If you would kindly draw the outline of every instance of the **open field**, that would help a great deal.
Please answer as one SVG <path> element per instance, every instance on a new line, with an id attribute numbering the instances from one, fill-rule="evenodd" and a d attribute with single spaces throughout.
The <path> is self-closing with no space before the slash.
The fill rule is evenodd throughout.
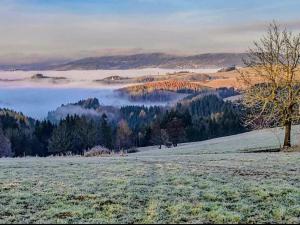
<path id="1" fill-rule="evenodd" d="M 53 157 L 46 158 L 0 159 L 0 223 L 118 223 L 202 223 L 206 222 L 217 223 L 300 223 L 300 152 L 288 153 L 244 153 L 248 149 L 252 150 L 261 147 L 276 148 L 276 139 L 272 132 L 266 131 L 257 131 L 203 142 L 184 144 L 175 149 L 165 149 L 159 150 L 155 147 L 139 149 L 141 152 L 124 157 L 98 158 L 68 157 L 64 158 Z"/>

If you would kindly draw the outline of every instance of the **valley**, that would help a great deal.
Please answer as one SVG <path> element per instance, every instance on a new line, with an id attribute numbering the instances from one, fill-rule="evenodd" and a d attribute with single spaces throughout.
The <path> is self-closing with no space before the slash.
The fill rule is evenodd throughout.
<path id="1" fill-rule="evenodd" d="M 62 71 L 0 71 L 0 107 L 5 108 L 10 108 L 24 113 L 34 118 L 43 119 L 47 117 L 47 113 L 55 109 L 63 104 L 74 103 L 80 100 L 91 98 L 99 98 L 102 105 L 110 105 L 119 107 L 126 105 L 164 105 L 173 104 L 187 95 L 184 90 L 189 92 L 206 90 L 224 87 L 239 87 L 235 85 L 237 73 L 236 71 L 224 72 L 218 72 L 219 69 L 191 69 L 187 70 L 165 69 L 159 69 L 147 68 L 149 69 L 128 70 Z M 147 90 L 149 87 L 152 91 Z"/>
<path id="2" fill-rule="evenodd" d="M 106 88 L 127 86 L 129 85 L 151 81 L 155 81 L 173 79 L 177 80 L 182 79 L 192 81 L 205 81 L 210 79 L 209 74 L 215 73 L 220 69 L 187 69 L 189 70 L 171 69 L 148 68 L 144 69 L 120 70 L 83 70 L 61 71 L 0 71 L 0 83 L 1 87 L 10 88 L 22 88 L 27 87 L 38 88 Z M 38 74 L 42 76 L 35 76 Z"/>

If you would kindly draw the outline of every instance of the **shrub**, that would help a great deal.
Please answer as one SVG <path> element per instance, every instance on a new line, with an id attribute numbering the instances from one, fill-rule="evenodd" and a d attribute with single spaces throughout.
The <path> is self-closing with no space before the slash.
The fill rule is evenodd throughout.
<path id="1" fill-rule="evenodd" d="M 110 155 L 111 153 L 112 152 L 108 149 L 104 147 L 100 146 L 96 146 L 91 149 L 87 151 L 85 151 L 84 156 L 87 157 L 97 157 L 101 156 Z"/>

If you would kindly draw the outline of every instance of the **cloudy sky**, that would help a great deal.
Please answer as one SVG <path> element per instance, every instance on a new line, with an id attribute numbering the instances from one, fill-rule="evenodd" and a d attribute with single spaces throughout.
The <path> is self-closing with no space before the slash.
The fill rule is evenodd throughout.
<path id="1" fill-rule="evenodd" d="M 251 45 L 252 41 L 262 35 L 268 23 L 275 20 L 294 31 L 300 31 L 300 1 L 295 0 L 165 0 L 0 0 L 0 64 L 15 62 L 21 63 L 34 62 L 52 59 L 77 58 L 100 55 L 139 52 L 164 52 L 182 54 L 191 54 L 211 52 L 243 52 Z"/>

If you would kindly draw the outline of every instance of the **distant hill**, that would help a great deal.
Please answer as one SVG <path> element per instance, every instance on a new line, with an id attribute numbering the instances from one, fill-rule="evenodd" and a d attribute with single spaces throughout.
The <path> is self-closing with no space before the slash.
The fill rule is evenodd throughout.
<path id="1" fill-rule="evenodd" d="M 204 86 L 200 84 L 187 81 L 173 80 L 164 80 L 166 81 L 149 82 L 144 84 L 131 86 L 119 89 L 125 92 L 132 93 L 130 94 L 150 93 L 156 90 L 160 90 L 176 92 L 183 93 L 193 93 L 205 90 L 208 90 L 209 88 Z"/>
<path id="2" fill-rule="evenodd" d="M 43 62 L 39 63 L 23 64 L 0 64 L 0 70 L 11 71 L 17 70 L 30 71 L 30 70 L 33 71 L 46 70 L 49 68 L 50 68 L 55 65 L 59 65 L 68 62 L 65 60 L 58 60 L 54 62 L 52 61 Z"/>
<path id="3" fill-rule="evenodd" d="M 47 119 L 53 123 L 59 123 L 60 120 L 65 118 L 69 115 L 73 116 L 75 115 L 84 116 L 90 118 L 99 119 L 99 118 L 102 114 L 106 114 L 109 119 L 113 120 L 119 117 L 119 111 L 118 107 L 101 105 L 98 99 L 96 98 L 89 98 L 87 99 L 78 101 L 77 103 L 73 103 L 64 105 L 62 105 L 55 110 L 53 111 L 48 112 L 48 114 Z"/>
<path id="4" fill-rule="evenodd" d="M 209 92 L 210 88 L 197 83 L 187 81 L 173 80 L 166 80 L 164 81 L 158 81 L 150 82 L 143 84 L 135 85 L 123 88 L 117 90 L 115 91 L 123 96 L 127 96 L 131 101 L 160 101 L 158 102 L 165 101 L 170 101 L 183 96 L 179 96 L 179 94 L 191 94 L 205 92 Z"/>
<path id="5" fill-rule="evenodd" d="M 164 80 L 162 81 L 156 81 L 133 85 L 118 89 L 115 92 L 120 94 L 121 96 L 125 96 L 132 101 L 142 101 L 163 102 L 169 101 L 173 99 L 177 99 L 177 101 L 183 98 L 186 100 L 190 100 L 196 97 L 208 95 L 216 95 L 221 98 L 225 98 L 237 95 L 240 93 L 233 88 L 222 87 L 220 88 L 212 88 L 204 85 L 198 82 L 194 82 L 185 80 Z"/>
<path id="6" fill-rule="evenodd" d="M 246 57 L 246 53 L 211 53 L 188 56 L 180 56 L 161 53 L 144 53 L 146 54 L 123 55 L 110 56 L 92 57 L 82 59 L 54 65 L 41 64 L 23 65 L 11 67 L 7 66 L 1 66 L 5 69 L 10 68 L 10 69 L 29 70 L 35 69 L 36 70 L 92 70 L 103 69 L 107 70 L 118 69 L 120 70 L 125 69 L 156 68 L 179 69 L 214 68 L 227 67 L 235 65 L 238 66 L 243 66 L 242 58 Z"/>
<path id="7" fill-rule="evenodd" d="M 235 65 L 242 65 L 242 59 L 246 55 L 242 53 L 237 54 L 231 53 L 219 53 L 203 54 L 191 56 L 179 56 L 169 55 L 161 53 L 152 53 L 150 54 L 137 54 L 133 55 L 113 56 L 94 57 L 81 59 L 76 61 L 69 62 L 61 65 L 53 66 L 52 69 L 59 70 L 75 70 L 73 69 L 82 70 L 111 69 L 126 69 L 149 68 L 172 68 L 176 69 L 195 68 L 202 68 L 207 67 L 211 68 L 224 67 Z"/>

